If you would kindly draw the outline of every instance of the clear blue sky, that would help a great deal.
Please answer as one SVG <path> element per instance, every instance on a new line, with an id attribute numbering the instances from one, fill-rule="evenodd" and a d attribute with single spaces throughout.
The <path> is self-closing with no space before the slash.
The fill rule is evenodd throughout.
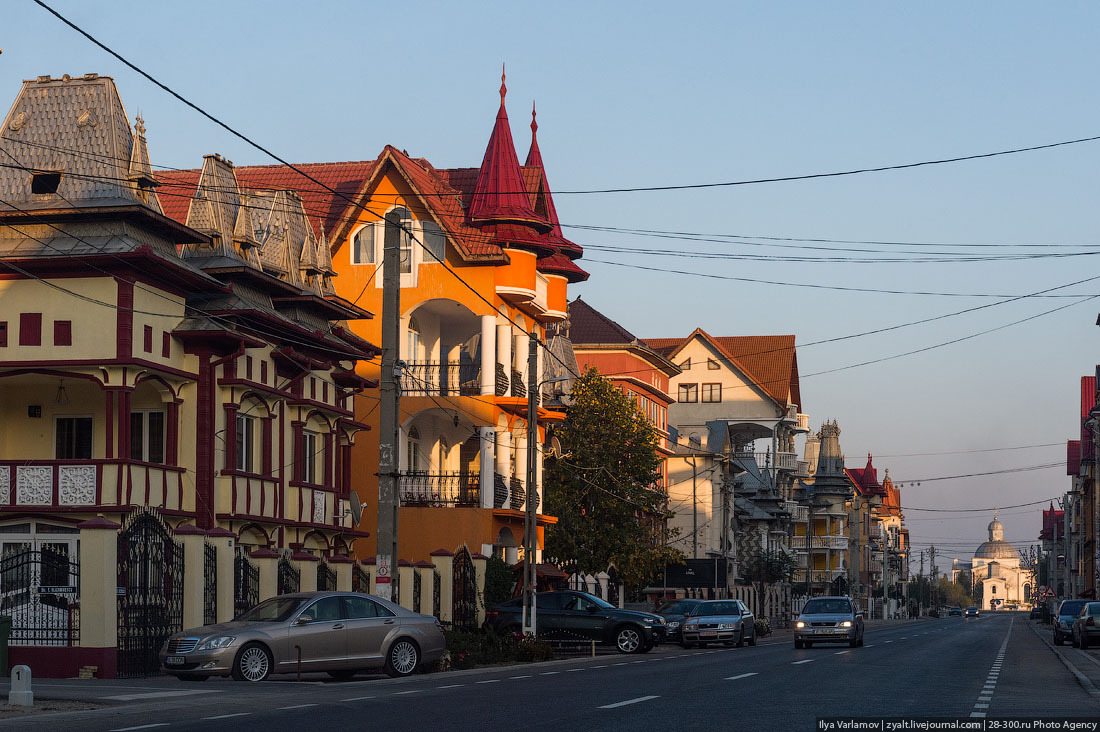
<path id="1" fill-rule="evenodd" d="M 978 153 L 1100 134 L 1095 78 L 1100 7 L 1087 3 L 1034 4 L 728 3 L 530 3 L 132 2 L 53 0 L 59 11 L 184 95 L 292 161 L 370 159 L 388 142 L 443 167 L 479 165 L 497 107 L 500 63 L 508 63 L 509 111 L 521 159 L 527 149 L 530 100 L 538 100 L 541 145 L 551 185 L 558 190 L 712 182 L 840 170 Z M 867 451 L 899 481 L 1064 461 L 1062 446 L 953 456 L 883 456 L 1056 443 L 1075 436 L 1079 381 L 1100 359 L 1099 300 L 928 353 L 826 375 L 809 374 L 951 340 L 1073 301 L 1032 299 L 894 332 L 799 349 L 804 407 L 815 425 L 836 418 L 850 466 L 863 466 Z M 690 191 L 557 196 L 562 223 L 726 234 L 967 244 L 1098 244 L 1095 203 L 1100 142 L 1008 157 L 855 177 Z M 716 335 L 795 333 L 801 344 L 990 303 L 984 299 L 848 293 L 645 273 L 590 261 L 596 259 L 763 279 L 891 289 L 1023 294 L 1099 274 L 1093 256 L 977 263 L 816 263 L 703 260 L 589 250 L 586 265 L 593 277 L 573 291 L 641 337 L 684 335 L 698 325 Z M 115 76 L 130 114 L 143 113 L 154 163 L 195 168 L 205 153 L 219 152 L 241 165 L 271 162 L 119 64 L 28 0 L 8 0 L 0 33 L 0 103 L 6 109 L 23 78 L 92 72 Z M 905 506 L 962 508 L 1017 504 L 1060 495 L 1069 484 L 1064 470 L 1056 469 L 925 484 L 902 491 Z M 937 542 L 944 556 L 970 556 L 991 516 L 906 512 L 915 543 Z M 573 229 L 566 232 L 580 244 L 782 255 L 829 254 L 811 250 L 688 242 Z M 1039 509 L 1001 511 L 1009 541 L 1032 542 L 1039 529 Z M 1098 293 L 1095 283 L 1065 292 Z"/>

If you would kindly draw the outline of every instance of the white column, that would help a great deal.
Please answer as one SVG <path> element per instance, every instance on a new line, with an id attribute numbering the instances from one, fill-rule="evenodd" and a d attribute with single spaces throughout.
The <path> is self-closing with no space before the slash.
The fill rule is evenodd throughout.
<path id="1" fill-rule="evenodd" d="M 506 430 L 501 429 L 496 431 L 496 473 L 500 474 L 504 478 L 506 486 L 511 476 L 511 458 L 512 434 Z M 493 494 L 491 489 L 489 498 L 491 507 L 493 504 Z"/>
<path id="2" fill-rule="evenodd" d="M 498 320 L 497 330 L 496 347 L 496 362 L 502 365 L 508 378 L 511 379 L 512 359 L 512 332 L 513 328 L 511 324 L 506 322 L 501 325 Z M 496 368 L 494 364 L 494 373 Z"/>
<path id="3" fill-rule="evenodd" d="M 481 319 L 481 336 L 480 340 L 481 358 L 480 392 L 482 396 L 493 396 L 495 392 L 495 379 L 497 352 L 497 342 L 496 315 L 483 315 Z"/>
<path id="4" fill-rule="evenodd" d="M 529 380 L 528 367 L 528 359 L 530 346 L 529 335 L 521 332 L 515 340 L 515 354 L 514 358 L 517 370 L 521 375 L 525 390 L 528 385 Z"/>
<path id="5" fill-rule="evenodd" d="M 531 488 L 526 484 L 527 478 L 527 469 L 528 457 L 527 453 L 528 439 L 526 432 L 516 435 L 516 476 L 522 481 L 525 491 Z M 510 497 L 508 507 L 517 510 L 521 510 L 525 507 L 511 502 Z"/>
<path id="6" fill-rule="evenodd" d="M 478 429 L 480 441 L 480 494 L 481 500 L 480 504 L 482 508 L 493 508 L 494 477 L 496 465 L 495 450 L 495 444 L 496 434 L 494 428 L 490 426 L 480 426 Z"/>

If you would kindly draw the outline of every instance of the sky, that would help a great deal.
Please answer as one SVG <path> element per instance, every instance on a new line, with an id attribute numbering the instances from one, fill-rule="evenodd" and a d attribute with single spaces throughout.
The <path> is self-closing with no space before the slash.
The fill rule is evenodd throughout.
<path id="1" fill-rule="evenodd" d="M 507 64 L 508 112 L 520 159 L 527 153 L 531 102 L 537 101 L 540 145 L 565 235 L 583 246 L 590 280 L 570 290 L 640 337 L 683 336 L 700 326 L 713 335 L 796 334 L 803 405 L 814 428 L 836 418 L 849 467 L 863 467 L 867 453 L 899 483 L 915 550 L 936 543 L 938 556 L 967 558 L 985 537 L 992 509 L 1053 499 L 1067 490 L 1064 441 L 1077 436 L 1080 380 L 1100 363 L 1098 318 L 1100 279 L 1055 291 L 1082 297 L 1007 299 L 1098 276 L 1096 219 L 1100 141 L 957 163 L 843 177 L 669 191 L 571 194 L 567 192 L 741 181 L 885 166 L 985 153 L 1100 135 L 1100 100 L 1094 92 L 1100 6 L 1091 3 L 989 4 L 557 2 L 553 3 L 143 2 L 51 0 L 53 7 L 161 82 L 293 163 L 372 159 L 389 143 L 442 168 L 479 166 L 498 106 L 501 64 Z M 0 105 L 5 111 L 25 78 L 94 72 L 115 77 L 128 113 L 144 115 L 153 164 L 192 169 L 214 151 L 242 165 L 274 162 L 188 108 L 58 21 L 31 0 L 7 0 L 0 32 Z M 1001 510 L 1006 538 L 1020 546 L 1036 541 L 1042 505 Z M 818 346 L 808 344 L 953 313 L 980 305 L 992 308 Z M 721 242 L 703 242 L 580 227 L 700 233 Z M 840 291 L 792 284 L 963 294 L 967 297 Z M 1053 464 L 1052 468 L 946 480 L 932 478 Z M 1025 259 L 958 261 L 958 256 L 1044 255 Z M 908 356 L 845 368 L 959 339 L 965 340 Z M 914 262 L 935 251 L 954 261 Z M 807 238 L 888 244 L 810 243 Z M 713 275 L 778 282 L 774 285 L 717 278 Z M 791 261 L 792 257 L 825 257 L 849 261 Z M 721 258 L 668 256 L 717 252 Z"/>

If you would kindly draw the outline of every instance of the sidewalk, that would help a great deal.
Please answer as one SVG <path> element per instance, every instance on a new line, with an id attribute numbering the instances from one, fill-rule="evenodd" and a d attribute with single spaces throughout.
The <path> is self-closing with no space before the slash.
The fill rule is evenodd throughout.
<path id="1" fill-rule="evenodd" d="M 1052 626 L 1042 624 L 1038 621 L 1027 620 L 1028 625 L 1048 647 L 1061 661 L 1074 676 L 1079 684 L 1094 698 L 1100 699 L 1100 649 L 1083 650 L 1078 648 L 1073 648 L 1068 640 L 1064 646 L 1054 646 L 1052 635 Z"/>

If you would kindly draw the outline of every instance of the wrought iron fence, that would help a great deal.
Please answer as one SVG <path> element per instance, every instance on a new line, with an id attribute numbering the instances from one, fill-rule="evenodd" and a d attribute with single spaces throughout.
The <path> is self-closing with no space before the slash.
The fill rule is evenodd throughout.
<path id="1" fill-rule="evenodd" d="M 335 591 L 337 588 L 337 579 L 336 572 L 325 561 L 320 561 L 317 567 L 317 591 Z"/>
<path id="2" fill-rule="evenodd" d="M 521 372 L 513 369 L 511 379 L 511 396 L 521 398 L 526 397 L 527 391 Z"/>
<path id="3" fill-rule="evenodd" d="M 399 477 L 399 486 L 402 505 L 457 506 L 480 506 L 480 475 L 461 472 L 447 472 L 438 474 L 416 473 L 409 473 Z"/>
<path id="4" fill-rule="evenodd" d="M 470 396 L 480 394 L 480 365 L 476 363 L 414 362 L 406 364 L 402 371 L 402 394 L 410 396 Z"/>
<path id="5" fill-rule="evenodd" d="M 153 509 L 139 509 L 128 517 L 118 537 L 118 677 L 135 677 L 160 674 L 158 653 L 168 636 L 182 629 L 183 603 L 184 555 L 182 545 L 173 540 L 169 528 Z"/>
<path id="6" fill-rule="evenodd" d="M 352 592 L 370 593 L 370 583 L 371 581 L 370 574 L 359 565 L 355 565 L 352 569 Z"/>
<path id="7" fill-rule="evenodd" d="M 518 509 L 522 508 L 525 500 L 525 493 L 523 481 L 516 476 L 511 476 L 510 481 L 510 486 L 511 508 Z"/>
<path id="8" fill-rule="evenodd" d="M 9 646 L 71 646 L 77 643 L 79 635 L 79 563 L 70 560 L 66 554 L 47 547 L 35 550 L 28 546 L 4 554 L 0 559 L 0 613 L 11 616 L 12 624 Z"/>
<path id="9" fill-rule="evenodd" d="M 250 561 L 246 548 L 238 545 L 234 563 L 234 617 L 239 617 L 259 602 L 259 568 Z"/>
<path id="10" fill-rule="evenodd" d="M 493 504 L 494 508 L 502 508 L 507 500 L 509 493 L 509 487 L 504 476 L 498 473 L 494 473 L 494 499 Z"/>
<path id="11" fill-rule="evenodd" d="M 294 592 L 298 592 L 300 587 L 300 571 L 293 566 L 285 554 L 279 559 L 277 571 L 277 586 L 278 594 L 284 594 Z"/>
<path id="12" fill-rule="evenodd" d="M 412 609 L 416 612 L 420 612 L 422 593 L 422 580 L 420 571 L 414 572 L 413 586 Z"/>
<path id="13" fill-rule="evenodd" d="M 453 580 L 452 589 L 453 601 L 452 624 L 454 628 L 476 628 L 477 616 L 477 588 L 475 571 L 472 558 L 467 548 L 463 547 L 460 551 L 454 554 L 453 561 Z"/>
<path id="14" fill-rule="evenodd" d="M 433 616 L 440 619 L 441 607 L 440 603 L 441 593 L 441 574 L 437 571 L 433 571 Z"/>
<path id="15" fill-rule="evenodd" d="M 204 543 L 204 624 L 213 624 L 217 622 L 217 559 L 215 547 L 208 543 Z"/>

